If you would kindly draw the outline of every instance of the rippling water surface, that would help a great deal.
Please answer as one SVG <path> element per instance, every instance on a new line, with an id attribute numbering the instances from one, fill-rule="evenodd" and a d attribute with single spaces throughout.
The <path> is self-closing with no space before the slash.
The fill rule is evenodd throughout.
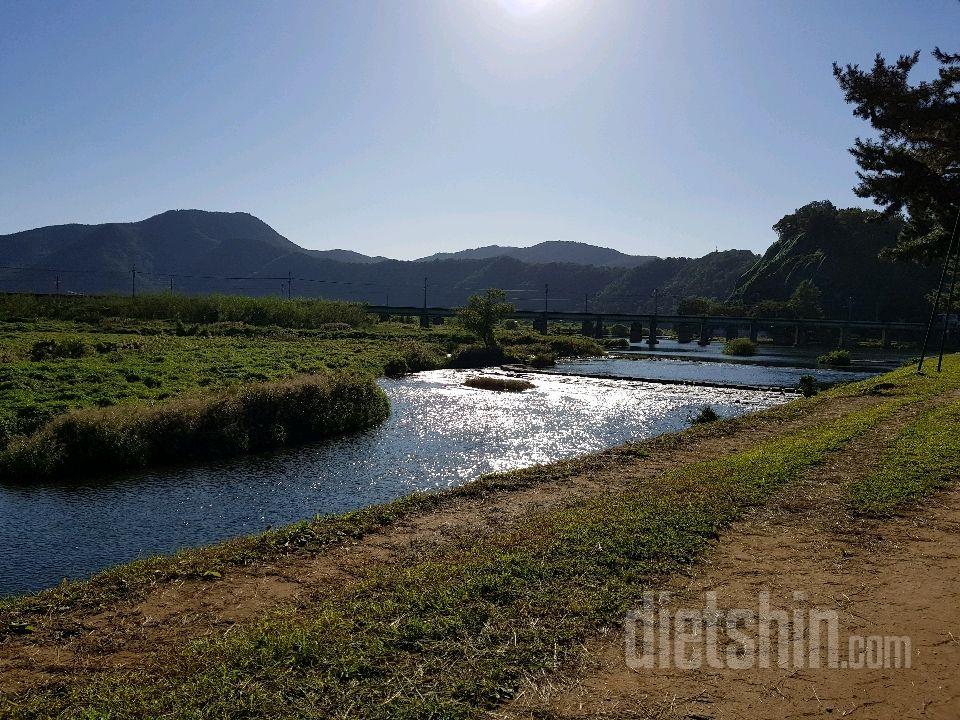
<path id="1" fill-rule="evenodd" d="M 488 472 L 512 469 L 601 449 L 635 438 L 644 438 L 686 426 L 688 418 L 708 402 L 724 417 L 768 407 L 787 399 L 783 395 L 764 392 L 674 386 L 559 376 L 531 376 L 536 388 L 518 395 L 466 388 L 461 383 L 472 372 L 438 371 L 380 382 L 392 400 L 392 416 L 383 426 L 362 434 L 273 454 L 213 465 L 160 470 L 88 484 L 0 487 L 0 594 L 29 591 L 56 584 L 64 577 L 81 578 L 111 565 L 147 555 L 204 544 L 325 513 L 336 513 L 394 499 L 412 492 L 451 487 Z"/>
<path id="2" fill-rule="evenodd" d="M 802 375 L 812 375 L 821 383 L 852 382 L 874 376 L 876 371 L 855 371 L 834 369 L 752 365 L 727 362 L 638 357 L 572 361 L 560 364 L 556 370 L 566 373 L 616 376 L 679 381 L 703 381 L 730 384 L 796 388 Z"/>

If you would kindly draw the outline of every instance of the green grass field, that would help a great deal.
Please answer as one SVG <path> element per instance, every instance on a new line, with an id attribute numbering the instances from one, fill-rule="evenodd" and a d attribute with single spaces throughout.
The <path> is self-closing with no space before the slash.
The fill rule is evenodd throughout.
<path id="1" fill-rule="evenodd" d="M 39 434 L 54 421 L 72 411 L 131 406 L 131 413 L 143 415 L 143 408 L 187 398 L 214 397 L 256 384 L 284 381 L 301 376 L 328 374 L 370 378 L 441 367 L 475 357 L 474 338 L 453 321 L 423 329 L 415 322 L 381 322 L 356 305 L 318 300 L 282 300 L 270 298 L 147 296 L 139 298 L 36 298 L 29 296 L 1 296 L 0 301 L 0 452 L 31 437 L 36 447 L 43 446 Z M 504 362 L 529 362 L 542 357 L 603 354 L 603 350 L 590 339 L 571 336 L 543 336 L 517 330 L 501 332 Z"/>

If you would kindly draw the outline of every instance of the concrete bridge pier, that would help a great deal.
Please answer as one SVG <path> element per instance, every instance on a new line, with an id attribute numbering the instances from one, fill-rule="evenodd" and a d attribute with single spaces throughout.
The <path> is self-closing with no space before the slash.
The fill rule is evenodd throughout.
<path id="1" fill-rule="evenodd" d="M 759 326 L 757 322 L 751 322 L 749 328 L 749 338 L 751 342 L 756 343 L 758 342 L 758 338 Z"/>
<path id="2" fill-rule="evenodd" d="M 847 343 L 847 338 L 848 332 L 846 326 L 842 326 L 839 328 L 838 343 L 838 348 L 844 348 Z"/>
<path id="3" fill-rule="evenodd" d="M 699 331 L 698 345 L 705 346 L 709 344 L 712 334 L 712 328 L 709 324 L 702 320 L 701 321 Z"/>
<path id="4" fill-rule="evenodd" d="M 689 343 L 692 339 L 693 333 L 690 325 L 685 323 L 678 323 L 676 327 L 678 343 Z"/>
<path id="5" fill-rule="evenodd" d="M 420 315 L 420 324 L 419 322 L 421 328 L 430 328 L 430 316 L 425 312 Z"/>
<path id="6" fill-rule="evenodd" d="M 805 330 L 800 323 L 794 326 L 794 340 L 793 345 L 796 347 L 801 346 L 806 344 L 806 334 Z"/>
<path id="7" fill-rule="evenodd" d="M 533 321 L 534 330 L 542 334 L 548 334 L 548 317 L 546 313 L 543 313 L 535 318 L 534 323 Z"/>
<path id="8" fill-rule="evenodd" d="M 648 346 L 652 349 L 658 344 L 657 335 L 658 331 L 656 318 L 651 318 L 650 323 L 650 333 L 647 342 Z"/>
<path id="9" fill-rule="evenodd" d="M 630 326 L 629 341 L 631 343 L 640 343 L 643 339 L 643 326 L 641 322 L 631 322 Z"/>
<path id="10" fill-rule="evenodd" d="M 725 327 L 725 337 L 727 341 L 733 340 L 739 338 L 739 327 L 731 325 Z"/>
<path id="11" fill-rule="evenodd" d="M 593 337 L 594 332 L 593 323 L 588 320 L 583 320 L 581 324 L 581 335 L 588 337 Z"/>
<path id="12" fill-rule="evenodd" d="M 594 338 L 600 338 L 604 337 L 604 328 L 603 321 L 602 317 L 598 315 L 594 323 Z"/>
<path id="13" fill-rule="evenodd" d="M 889 330 L 885 324 L 881 330 L 881 344 L 883 349 L 889 349 L 891 346 L 891 340 Z"/>

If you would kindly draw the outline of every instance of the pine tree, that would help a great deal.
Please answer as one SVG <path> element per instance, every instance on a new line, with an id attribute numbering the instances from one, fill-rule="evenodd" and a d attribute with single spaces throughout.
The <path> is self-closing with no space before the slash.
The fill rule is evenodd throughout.
<path id="1" fill-rule="evenodd" d="M 931 53 L 940 65 L 936 79 L 911 84 L 909 76 L 919 60 L 920 52 L 902 56 L 891 65 L 878 53 L 871 71 L 864 71 L 858 65 L 834 66 L 833 71 L 847 102 L 854 106 L 854 115 L 868 121 L 878 134 L 876 139 L 857 138 L 851 151 L 859 166 L 859 183 L 854 189 L 858 196 L 873 199 L 889 217 L 906 212 L 907 220 L 894 251 L 898 255 L 929 260 L 945 254 L 960 204 L 960 54 L 948 54 L 937 48 Z"/>

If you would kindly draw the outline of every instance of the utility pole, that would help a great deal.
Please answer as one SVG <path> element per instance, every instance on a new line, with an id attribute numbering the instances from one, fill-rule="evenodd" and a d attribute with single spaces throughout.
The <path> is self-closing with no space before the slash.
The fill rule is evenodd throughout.
<path id="1" fill-rule="evenodd" d="M 849 323 L 852 319 L 853 303 L 853 297 L 849 295 L 848 300 L 848 315 L 847 319 Z"/>
<path id="2" fill-rule="evenodd" d="M 131 271 L 132 279 L 132 286 L 131 284 L 132 292 L 132 297 L 135 298 L 136 296 L 136 273 L 137 275 L 136 265 L 134 264 Z"/>
<path id="3" fill-rule="evenodd" d="M 385 306 L 388 307 L 389 307 L 389 292 L 387 291 L 385 295 Z"/>
<path id="4" fill-rule="evenodd" d="M 60 293 L 60 277 L 58 273 L 55 277 L 55 291 L 58 296 Z"/>
<path id="5" fill-rule="evenodd" d="M 656 317 L 659 313 L 659 288 L 654 288 L 654 314 Z"/>
<path id="6" fill-rule="evenodd" d="M 584 314 L 586 314 L 589 312 L 588 299 L 588 295 L 589 294 L 585 293 L 584 298 Z"/>
<path id="7" fill-rule="evenodd" d="M 174 292 L 174 276 L 170 274 L 169 279 L 169 291 L 172 295 Z"/>
<path id="8" fill-rule="evenodd" d="M 549 285 L 545 283 L 544 298 L 544 313 L 548 312 Z"/>
<path id="9" fill-rule="evenodd" d="M 288 271 L 287 290 L 287 299 L 290 300 L 292 296 L 292 272 Z"/>
<path id="10" fill-rule="evenodd" d="M 423 286 L 423 309 L 426 310 L 427 308 L 427 298 L 428 278 L 425 276 Z"/>

